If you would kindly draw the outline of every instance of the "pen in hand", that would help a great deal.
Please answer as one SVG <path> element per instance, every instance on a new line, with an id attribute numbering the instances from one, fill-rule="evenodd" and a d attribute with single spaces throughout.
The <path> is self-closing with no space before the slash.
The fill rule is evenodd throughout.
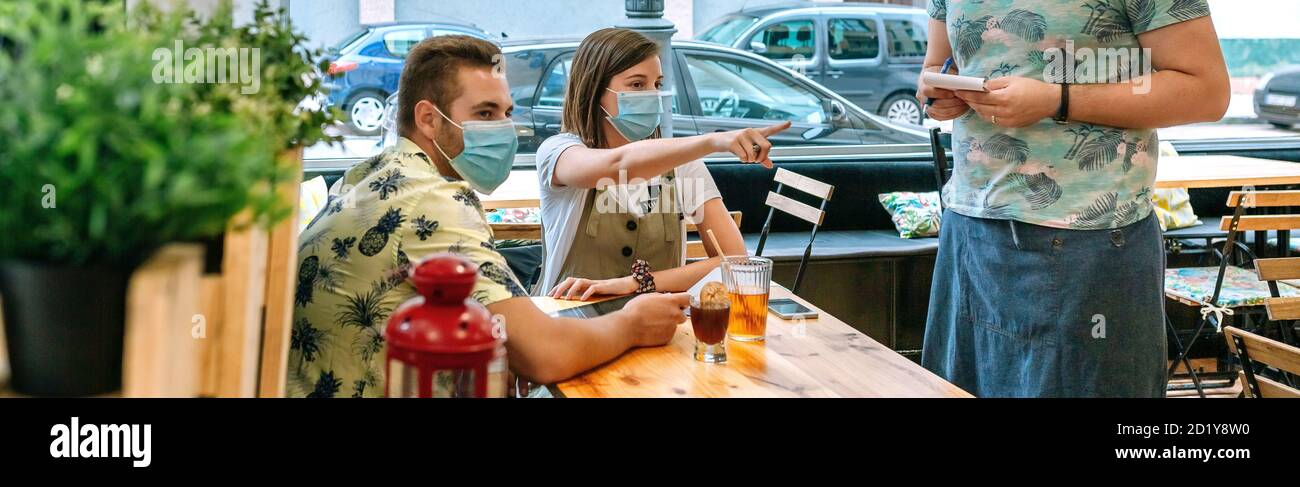
<path id="1" fill-rule="evenodd" d="M 940 74 L 947 74 L 953 63 L 953 58 L 949 57 L 946 60 L 941 69 Z M 927 107 L 932 105 L 935 99 L 931 97 L 927 97 L 925 104 Z"/>

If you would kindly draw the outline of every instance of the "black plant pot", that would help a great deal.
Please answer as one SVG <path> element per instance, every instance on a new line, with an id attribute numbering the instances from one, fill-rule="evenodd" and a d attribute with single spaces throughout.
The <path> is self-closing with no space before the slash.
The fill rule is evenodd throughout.
<path id="1" fill-rule="evenodd" d="M 11 389 L 22 394 L 44 396 L 69 396 L 101 394 L 119 390 L 121 385 L 126 290 L 130 271 L 106 267 L 63 266 L 21 261 L 0 261 L 0 293 L 11 374 Z"/>

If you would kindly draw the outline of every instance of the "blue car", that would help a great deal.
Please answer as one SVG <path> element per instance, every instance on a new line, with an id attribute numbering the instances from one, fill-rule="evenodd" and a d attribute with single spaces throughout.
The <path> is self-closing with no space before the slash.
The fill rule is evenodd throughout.
<path id="1" fill-rule="evenodd" d="M 324 84 L 328 91 L 327 104 L 341 109 L 350 131 L 360 135 L 377 135 L 381 129 L 387 100 L 397 89 L 405 57 L 412 47 L 426 38 L 439 35 L 466 35 L 487 39 L 487 33 L 472 24 L 440 19 L 428 22 L 404 22 L 369 25 L 345 39 L 330 51 L 328 76 Z"/>

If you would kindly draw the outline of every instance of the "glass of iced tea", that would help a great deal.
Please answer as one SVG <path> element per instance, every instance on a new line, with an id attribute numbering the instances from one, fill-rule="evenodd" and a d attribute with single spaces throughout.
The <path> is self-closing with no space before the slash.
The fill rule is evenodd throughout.
<path id="1" fill-rule="evenodd" d="M 728 333 L 731 339 L 739 341 L 760 341 L 765 339 L 767 316 L 767 308 L 773 263 L 771 259 L 753 256 L 724 257 L 722 264 L 722 275 L 731 301 Z"/>
<path id="2" fill-rule="evenodd" d="M 726 363 L 726 339 L 730 313 L 730 301 L 724 288 L 719 284 L 719 291 L 714 299 L 710 299 L 707 292 L 703 292 L 701 297 L 692 296 L 690 306 L 690 318 L 696 339 L 694 354 L 695 359 L 707 363 Z"/>

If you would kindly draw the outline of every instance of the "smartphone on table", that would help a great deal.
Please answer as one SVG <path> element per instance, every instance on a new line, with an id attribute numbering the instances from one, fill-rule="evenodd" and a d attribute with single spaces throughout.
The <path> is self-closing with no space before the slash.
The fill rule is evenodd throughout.
<path id="1" fill-rule="evenodd" d="M 768 309 L 783 320 L 806 319 L 814 319 L 818 317 L 817 312 L 789 298 L 779 298 L 770 300 L 768 304 Z"/>

